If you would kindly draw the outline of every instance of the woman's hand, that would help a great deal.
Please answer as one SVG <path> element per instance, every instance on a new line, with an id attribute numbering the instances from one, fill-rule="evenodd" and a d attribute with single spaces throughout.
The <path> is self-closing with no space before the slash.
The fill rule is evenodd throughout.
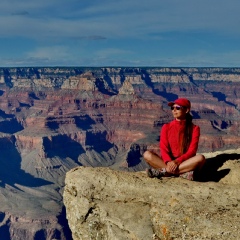
<path id="1" fill-rule="evenodd" d="M 174 174 L 176 174 L 177 173 L 179 164 L 178 163 L 175 159 L 174 161 L 171 161 L 167 163 L 167 167 L 166 168 L 167 172 Z"/>

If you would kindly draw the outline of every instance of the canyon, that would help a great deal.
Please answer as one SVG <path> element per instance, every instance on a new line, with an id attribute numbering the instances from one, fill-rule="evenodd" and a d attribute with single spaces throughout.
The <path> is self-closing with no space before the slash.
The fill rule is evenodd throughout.
<path id="1" fill-rule="evenodd" d="M 172 116 L 167 103 L 179 97 L 186 97 L 192 102 L 193 122 L 201 127 L 201 134 L 198 153 L 230 150 L 238 148 L 240 143 L 240 122 L 239 118 L 240 98 L 240 68 L 164 68 L 149 67 L 141 68 L 113 67 L 97 68 L 70 67 L 34 68 L 0 68 L 0 161 L 1 165 L 0 174 L 0 239 L 71 239 L 71 233 L 66 216 L 66 211 L 63 201 L 63 192 L 66 172 L 79 166 L 88 167 L 104 167 L 129 172 L 137 172 L 145 169 L 146 165 L 142 157 L 143 152 L 148 149 L 159 153 L 159 133 L 163 124 L 171 120 Z"/>

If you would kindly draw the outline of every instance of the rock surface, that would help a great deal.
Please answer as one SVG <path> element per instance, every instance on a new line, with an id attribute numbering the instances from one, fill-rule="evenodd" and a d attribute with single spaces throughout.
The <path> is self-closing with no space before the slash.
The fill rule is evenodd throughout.
<path id="1" fill-rule="evenodd" d="M 65 179 L 66 184 L 63 196 L 67 212 L 67 216 L 74 240 L 104 239 L 119 240 L 123 240 L 130 239 L 134 240 L 161 239 L 176 240 L 191 239 L 218 239 L 235 240 L 239 238 L 240 234 L 239 224 L 240 220 L 240 178 L 239 174 L 240 168 L 240 149 L 221 153 L 216 153 L 206 154 L 207 160 L 205 167 L 201 173 L 202 175 L 201 181 L 190 181 L 180 178 L 173 178 L 151 179 L 146 177 L 145 172 L 138 172 L 132 173 L 113 170 L 105 168 L 78 167 L 69 171 Z"/>

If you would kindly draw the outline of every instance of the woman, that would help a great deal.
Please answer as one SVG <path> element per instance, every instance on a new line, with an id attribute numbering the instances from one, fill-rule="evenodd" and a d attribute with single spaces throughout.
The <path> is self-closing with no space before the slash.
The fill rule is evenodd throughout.
<path id="1" fill-rule="evenodd" d="M 188 179 L 193 181 L 193 174 L 196 169 L 201 169 L 205 162 L 205 157 L 202 155 L 196 155 L 200 134 L 200 128 L 192 123 L 192 117 L 190 113 L 191 104 L 189 100 L 184 98 L 179 98 L 173 102 L 167 103 L 171 108 L 174 120 L 169 123 L 163 125 L 161 132 L 160 139 L 160 147 L 161 157 L 149 151 L 144 152 L 143 156 L 146 162 L 153 168 L 147 169 L 147 173 L 149 177 L 176 176 L 180 176 Z"/>

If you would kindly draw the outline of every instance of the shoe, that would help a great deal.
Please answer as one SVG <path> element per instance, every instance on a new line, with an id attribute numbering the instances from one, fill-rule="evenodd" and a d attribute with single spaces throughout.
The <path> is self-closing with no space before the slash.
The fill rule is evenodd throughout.
<path id="1" fill-rule="evenodd" d="M 151 178 L 157 177 L 158 178 L 165 176 L 166 172 L 166 171 L 159 169 L 150 168 L 146 169 L 147 176 Z"/>
<path id="2" fill-rule="evenodd" d="M 179 177 L 192 181 L 194 180 L 194 171 L 188 171 L 190 172 L 186 172 L 179 175 Z"/>

